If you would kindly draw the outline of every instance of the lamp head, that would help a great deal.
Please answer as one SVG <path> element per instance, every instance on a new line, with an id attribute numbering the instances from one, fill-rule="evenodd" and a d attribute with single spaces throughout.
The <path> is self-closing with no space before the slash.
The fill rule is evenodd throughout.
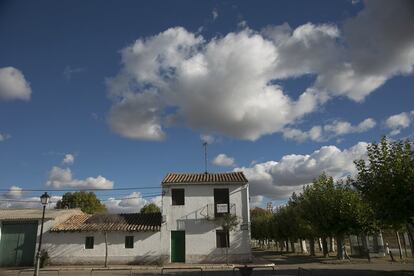
<path id="1" fill-rule="evenodd" d="M 43 205 L 47 205 L 49 202 L 50 197 L 46 191 L 45 193 L 40 196 L 41 204 Z"/>

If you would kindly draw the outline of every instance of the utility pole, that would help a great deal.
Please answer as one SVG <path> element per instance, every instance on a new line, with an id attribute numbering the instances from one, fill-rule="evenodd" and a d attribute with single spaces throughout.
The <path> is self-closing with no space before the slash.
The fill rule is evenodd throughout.
<path id="1" fill-rule="evenodd" d="M 207 158 L 207 147 L 208 143 L 207 142 L 203 142 L 204 152 L 205 170 L 205 174 L 207 174 L 208 173 L 207 168 L 208 159 Z"/>

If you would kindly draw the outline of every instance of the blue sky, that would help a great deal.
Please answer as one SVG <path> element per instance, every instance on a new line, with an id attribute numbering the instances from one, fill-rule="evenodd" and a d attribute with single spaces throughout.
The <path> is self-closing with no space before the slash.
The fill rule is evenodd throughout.
<path id="1" fill-rule="evenodd" d="M 48 189 L 56 198 L 63 193 L 52 190 L 100 187 L 158 187 L 167 172 L 200 172 L 204 170 L 202 136 L 208 136 L 209 172 L 243 170 L 250 179 L 253 204 L 263 204 L 267 201 L 283 202 L 292 191 L 297 191 L 323 170 L 338 178 L 354 173 L 352 160 L 365 157 L 366 142 L 378 141 L 383 134 L 396 139 L 412 137 L 414 129 L 414 96 L 413 92 L 414 36 L 409 30 L 414 28 L 414 6 L 408 1 L 346 1 L 150 1 L 0 1 L 0 185 L 2 189 L 12 189 L 2 195 L 6 207 L 17 207 L 8 200 L 29 200 L 40 192 L 23 192 L 19 189 Z M 114 211 L 136 210 L 160 190 L 136 190 L 148 196 L 129 191 L 101 192 L 101 196 Z M 73 161 L 62 162 L 68 153 L 73 157 Z"/>

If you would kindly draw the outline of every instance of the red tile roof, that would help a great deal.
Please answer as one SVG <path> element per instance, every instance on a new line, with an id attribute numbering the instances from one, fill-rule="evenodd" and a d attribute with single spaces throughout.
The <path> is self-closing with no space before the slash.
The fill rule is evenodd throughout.
<path id="1" fill-rule="evenodd" d="M 177 184 L 233 184 L 235 183 L 240 184 L 244 184 L 248 182 L 248 181 L 242 172 L 232 172 L 228 173 L 168 173 L 162 182 L 162 185 Z"/>
<path id="2" fill-rule="evenodd" d="M 50 229 L 51 232 L 72 231 L 70 232 L 79 231 L 109 231 L 107 232 L 116 231 L 160 231 L 162 218 L 160 213 L 141 214 L 137 213 L 133 213 L 131 214 L 100 214 L 90 215 L 88 214 L 74 215 L 65 221 Z"/>

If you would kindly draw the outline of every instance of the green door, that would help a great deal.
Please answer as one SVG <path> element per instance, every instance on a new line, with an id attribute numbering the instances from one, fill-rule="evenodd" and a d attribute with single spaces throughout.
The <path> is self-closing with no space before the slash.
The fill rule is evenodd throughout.
<path id="1" fill-rule="evenodd" d="M 185 231 L 171 231 L 171 262 L 185 262 Z"/>
<path id="2" fill-rule="evenodd" d="M 37 222 L 31 223 L 13 223 L 3 222 L 1 228 L 0 251 L 0 267 L 25 266 L 31 266 L 33 265 L 35 249 L 36 245 L 37 227 Z"/>

